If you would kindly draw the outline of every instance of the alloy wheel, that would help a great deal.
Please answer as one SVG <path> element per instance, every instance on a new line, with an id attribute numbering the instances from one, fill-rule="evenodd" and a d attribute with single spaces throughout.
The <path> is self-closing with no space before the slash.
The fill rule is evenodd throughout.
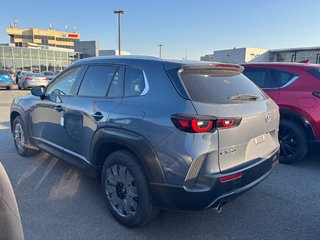
<path id="1" fill-rule="evenodd" d="M 138 194 L 138 190 L 136 185 L 135 180 L 131 173 L 127 167 L 119 164 L 115 164 L 106 170 L 105 190 L 109 200 L 112 207 L 120 216 L 127 217 L 131 217 L 135 215 L 138 205 L 139 198 Z"/>
<path id="2" fill-rule="evenodd" d="M 24 150 L 25 144 L 25 137 L 23 128 L 20 122 L 18 122 L 15 124 L 14 133 L 14 140 L 19 151 L 20 152 L 22 152 Z"/>
<path id="3" fill-rule="evenodd" d="M 298 139 L 295 133 L 290 128 L 282 127 L 281 126 L 279 133 L 280 153 L 280 158 L 290 158 L 296 155 L 299 143 Z"/>

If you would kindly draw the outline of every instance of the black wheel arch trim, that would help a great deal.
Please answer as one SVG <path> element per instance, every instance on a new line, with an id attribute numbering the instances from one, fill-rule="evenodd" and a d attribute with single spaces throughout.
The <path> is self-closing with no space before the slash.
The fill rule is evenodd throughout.
<path id="1" fill-rule="evenodd" d="M 103 162 L 101 163 L 97 162 L 97 156 L 99 148 L 104 144 L 115 144 L 119 145 L 135 154 L 138 159 L 141 163 L 144 169 L 150 183 L 165 183 L 165 179 L 161 164 L 156 154 L 151 145 L 143 136 L 127 131 L 121 129 L 107 128 L 102 128 L 96 132 L 91 143 L 91 147 L 90 162 L 98 169 L 102 169 Z M 96 177 L 99 177 L 101 173 L 97 173 L 100 174 Z"/>
<path id="2" fill-rule="evenodd" d="M 30 134 L 30 130 L 28 125 L 26 124 L 27 118 L 26 120 L 26 115 L 25 111 L 21 108 L 17 106 L 11 106 L 10 115 L 10 120 L 11 132 L 13 132 L 13 124 L 15 117 L 13 120 L 13 112 L 16 112 L 23 120 L 24 127 L 25 127 L 28 132 L 29 136 L 31 136 Z"/>
<path id="3" fill-rule="evenodd" d="M 27 132 L 28 139 L 26 139 L 28 144 L 30 148 L 34 148 L 31 146 L 36 145 L 36 144 L 35 140 L 30 136 L 32 136 L 31 133 L 30 126 L 29 126 L 27 117 L 26 113 L 20 106 L 16 105 L 12 105 L 10 111 L 10 124 L 12 134 L 13 132 L 13 123 L 15 118 L 13 118 L 13 114 L 12 113 L 16 112 L 18 116 L 19 116 L 22 118 L 23 122 L 23 126 Z M 30 144 L 32 145 L 29 145 Z"/>
<path id="4" fill-rule="evenodd" d="M 280 121 L 281 123 L 281 119 L 285 119 L 290 120 L 297 122 L 305 128 L 309 141 L 315 141 L 315 134 L 311 124 L 310 123 L 303 115 L 294 111 L 287 109 L 280 108 Z"/>

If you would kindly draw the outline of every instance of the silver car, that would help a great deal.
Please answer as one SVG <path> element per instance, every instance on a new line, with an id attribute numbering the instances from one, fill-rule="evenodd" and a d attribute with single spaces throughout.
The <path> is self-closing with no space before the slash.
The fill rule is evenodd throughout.
<path id="1" fill-rule="evenodd" d="M 56 74 L 54 72 L 50 71 L 45 71 L 40 73 L 47 77 L 49 81 L 53 80 L 55 78 Z"/>
<path id="2" fill-rule="evenodd" d="M 49 81 L 49 79 L 45 76 L 41 74 L 37 73 L 29 73 L 24 75 L 23 75 L 21 79 L 18 82 L 18 89 L 28 89 L 39 86 L 47 86 Z"/>

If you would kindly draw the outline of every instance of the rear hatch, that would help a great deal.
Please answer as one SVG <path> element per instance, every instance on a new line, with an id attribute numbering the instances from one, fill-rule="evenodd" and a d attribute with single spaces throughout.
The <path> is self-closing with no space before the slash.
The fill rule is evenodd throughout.
<path id="1" fill-rule="evenodd" d="M 211 116 L 217 119 L 225 120 L 230 124 L 234 119 L 236 124 L 220 128 L 217 128 L 219 141 L 219 164 L 221 172 L 229 172 L 245 166 L 260 159 L 265 158 L 276 151 L 279 145 L 278 141 L 279 111 L 277 105 L 261 90 L 253 83 L 242 74 L 243 67 L 231 64 L 204 64 L 202 65 L 190 65 L 184 66 L 178 71 L 178 75 L 186 92 L 191 100 L 198 115 Z"/>
<path id="2" fill-rule="evenodd" d="M 40 82 L 38 83 L 47 82 L 48 80 L 48 78 L 42 75 L 33 75 L 29 77 L 26 77 L 31 79 L 27 79 L 32 81 L 35 82 Z"/>

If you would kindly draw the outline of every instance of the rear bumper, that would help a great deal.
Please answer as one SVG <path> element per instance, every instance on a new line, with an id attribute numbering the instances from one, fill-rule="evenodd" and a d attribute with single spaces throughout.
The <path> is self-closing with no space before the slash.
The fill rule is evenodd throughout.
<path id="1" fill-rule="evenodd" d="M 181 210 L 199 210 L 217 207 L 220 204 L 224 204 L 236 198 L 259 183 L 272 173 L 279 160 L 279 150 L 278 150 L 267 158 L 261 160 L 236 172 L 225 174 L 216 174 L 204 176 L 201 176 L 201 182 L 198 186 L 191 190 L 187 189 L 182 186 L 177 186 L 161 184 L 151 184 L 151 189 L 157 205 L 162 208 Z M 236 179 L 221 183 L 220 178 L 242 172 L 242 177 Z"/>
<path id="2" fill-rule="evenodd" d="M 11 82 L 0 82 L 0 87 L 9 87 L 13 85 L 13 83 Z"/>
<path id="3" fill-rule="evenodd" d="M 48 82 L 44 83 L 40 82 L 24 81 L 23 83 L 23 87 L 26 88 L 31 88 L 39 86 L 44 86 L 48 85 Z"/>

